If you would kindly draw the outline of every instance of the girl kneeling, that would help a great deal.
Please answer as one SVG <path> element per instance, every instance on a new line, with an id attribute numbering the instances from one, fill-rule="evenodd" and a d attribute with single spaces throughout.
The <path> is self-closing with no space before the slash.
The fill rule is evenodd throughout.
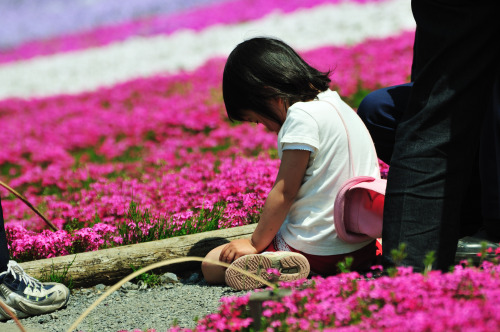
<path id="1" fill-rule="evenodd" d="M 223 97 L 229 119 L 235 121 L 245 121 L 263 124 L 269 130 L 278 134 L 278 152 L 281 162 L 275 183 L 266 200 L 257 226 L 250 239 L 239 239 L 213 249 L 206 257 L 212 260 L 219 260 L 261 276 L 268 279 L 267 268 L 277 268 L 280 273 L 279 281 L 299 279 L 307 277 L 310 271 L 323 275 L 337 274 L 337 263 L 345 260 L 347 256 L 353 257 L 352 270 L 367 269 L 375 263 L 376 249 L 375 239 L 351 245 L 338 238 L 334 224 L 333 210 L 335 198 L 343 182 L 352 177 L 352 173 L 380 178 L 378 160 L 374 151 L 372 139 L 357 114 L 333 91 L 329 90 L 329 72 L 323 73 L 308 65 L 291 47 L 279 40 L 268 38 L 254 38 L 241 43 L 231 53 L 224 68 L 223 81 Z M 263 285 L 230 267 L 228 269 L 204 262 L 201 269 L 208 283 L 225 283 L 236 289 L 253 289 Z M 351 149 L 354 165 L 350 163 L 346 127 L 351 137 Z"/>

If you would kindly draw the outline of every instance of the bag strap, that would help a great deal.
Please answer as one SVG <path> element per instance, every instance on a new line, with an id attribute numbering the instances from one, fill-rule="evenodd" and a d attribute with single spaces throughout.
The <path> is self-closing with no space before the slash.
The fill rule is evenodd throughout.
<path id="1" fill-rule="evenodd" d="M 327 100 L 319 100 L 325 102 L 331 105 L 335 110 L 339 116 L 342 122 L 347 136 L 348 144 L 349 158 L 349 162 L 351 166 L 352 174 L 353 177 L 356 176 L 354 166 L 352 149 L 351 148 L 351 141 L 348 129 L 345 121 L 344 118 L 341 113 L 333 103 Z M 370 138 L 371 136 L 368 130 L 364 124 L 363 125 Z M 376 151 L 373 142 L 371 143 L 373 150 L 375 153 L 376 156 Z"/>
<path id="2" fill-rule="evenodd" d="M 325 100 L 321 100 L 331 105 L 337 113 L 341 120 L 343 124 L 347 137 L 348 145 L 349 157 L 349 161 L 351 168 L 353 178 L 355 176 L 356 176 L 355 172 L 354 163 L 352 159 L 352 151 L 351 147 L 349 131 L 348 130 L 344 119 L 342 115 L 335 105 L 329 101 Z"/>

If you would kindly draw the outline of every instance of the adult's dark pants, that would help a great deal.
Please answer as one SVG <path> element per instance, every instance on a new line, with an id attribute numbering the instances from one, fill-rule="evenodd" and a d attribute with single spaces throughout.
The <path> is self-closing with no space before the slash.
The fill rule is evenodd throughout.
<path id="1" fill-rule="evenodd" d="M 408 104 L 401 117 L 395 133 L 394 149 L 390 162 L 384 212 L 383 241 L 383 266 L 395 265 L 390 253 L 402 243 L 407 245 L 407 255 L 401 264 L 414 267 L 417 272 L 423 270 L 425 254 L 434 250 L 436 255 L 435 267 L 446 272 L 453 263 L 466 203 L 466 194 L 477 180 L 479 137 L 488 104 L 491 100 L 494 79 L 498 73 L 498 60 L 500 56 L 500 21 L 497 16 L 499 6 L 496 1 L 434 0 L 414 0 L 411 5 L 417 28 L 414 47 L 413 72 L 413 81 Z"/>
<path id="2" fill-rule="evenodd" d="M 6 235 L 4 221 L 3 212 L 1 204 L 1 200 L 0 202 L 0 273 L 7 270 L 7 265 L 10 257 L 7 244 L 7 240 Z"/>
<path id="3" fill-rule="evenodd" d="M 480 145 L 477 169 L 479 176 L 474 175 L 471 180 L 471 184 L 466 193 L 465 203 L 461 213 L 460 237 L 472 235 L 482 228 L 488 236 L 496 239 L 500 238 L 500 77 L 497 77 L 494 84 L 492 99 L 486 111 L 485 119 L 480 134 Z M 357 112 L 369 130 L 374 142 L 378 157 L 389 165 L 393 153 L 396 128 L 408 103 L 413 82 L 376 90 L 367 95 L 360 104 Z"/>

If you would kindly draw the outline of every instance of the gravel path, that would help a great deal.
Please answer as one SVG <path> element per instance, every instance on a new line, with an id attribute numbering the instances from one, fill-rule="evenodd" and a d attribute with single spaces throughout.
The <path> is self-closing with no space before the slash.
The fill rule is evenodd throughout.
<path id="1" fill-rule="evenodd" d="M 150 288 L 140 282 L 138 284 L 128 283 L 108 297 L 88 315 L 78 327 L 78 331 L 93 332 L 114 332 L 122 330 L 132 331 L 137 328 L 144 331 L 155 328 L 157 332 L 166 331 L 176 320 L 181 327 L 194 328 L 196 319 L 217 311 L 221 297 L 245 294 L 247 292 L 235 291 L 228 287 L 223 287 L 207 285 L 198 272 L 194 272 L 184 279 L 175 279 L 178 277 L 169 273 L 163 285 Z M 101 284 L 90 288 L 73 289 L 68 306 L 51 314 L 43 315 L 22 319 L 21 322 L 28 331 L 36 331 L 55 332 L 66 331 L 87 308 L 98 299 L 100 295 L 107 290 L 107 286 Z M 18 331 L 15 323 L 11 320 L 0 324 L 0 331 Z"/>

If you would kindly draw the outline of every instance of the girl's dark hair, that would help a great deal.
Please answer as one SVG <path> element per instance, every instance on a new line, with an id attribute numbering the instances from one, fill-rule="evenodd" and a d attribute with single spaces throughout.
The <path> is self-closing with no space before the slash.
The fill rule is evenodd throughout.
<path id="1" fill-rule="evenodd" d="M 280 98 L 290 105 L 296 102 L 311 100 L 317 97 L 318 93 L 327 90 L 331 81 L 329 78 L 330 72 L 321 72 L 307 64 L 290 46 L 279 40 L 271 38 L 260 37 L 241 42 L 230 54 L 225 65 L 223 76 L 223 98 L 229 119 L 233 121 L 243 121 L 243 112 L 250 110 L 277 123 L 282 124 L 277 114 L 272 111 L 269 102 L 272 98 Z"/>

